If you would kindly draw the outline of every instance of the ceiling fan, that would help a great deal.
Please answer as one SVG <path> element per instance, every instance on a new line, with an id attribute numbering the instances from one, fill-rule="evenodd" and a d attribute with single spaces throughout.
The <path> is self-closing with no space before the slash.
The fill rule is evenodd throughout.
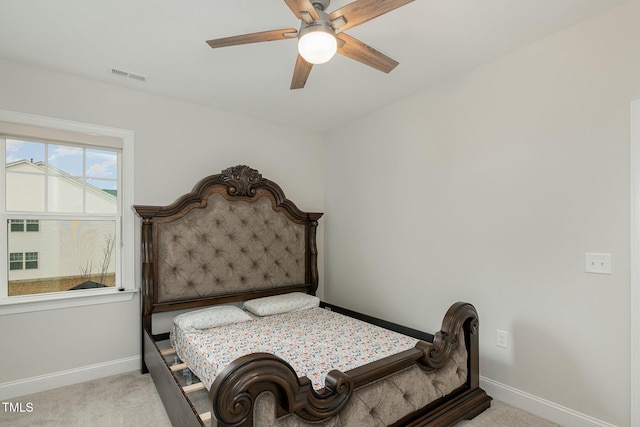
<path id="1" fill-rule="evenodd" d="M 325 12 L 331 0 L 283 0 L 301 22 L 300 30 L 291 28 L 259 32 L 210 40 L 206 42 L 214 48 L 268 41 L 291 39 L 298 38 L 298 54 L 290 89 L 303 89 L 314 64 L 321 64 L 330 60 L 336 52 L 386 73 L 388 73 L 397 66 L 398 62 L 343 32 L 347 30 L 407 4 L 414 0 L 357 0 L 330 13 Z"/>

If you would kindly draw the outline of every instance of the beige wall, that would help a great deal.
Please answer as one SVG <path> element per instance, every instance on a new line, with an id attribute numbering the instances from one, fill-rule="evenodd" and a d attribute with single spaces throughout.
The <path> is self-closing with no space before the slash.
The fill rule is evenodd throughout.
<path id="1" fill-rule="evenodd" d="M 190 190 L 199 179 L 237 164 L 247 164 L 259 170 L 265 177 L 281 184 L 287 196 L 303 210 L 323 212 L 323 148 L 321 136 L 316 133 L 293 129 L 196 105 L 11 62 L 0 61 L 0 109 L 34 114 L 133 130 L 135 134 L 135 204 L 167 204 Z M 2 334 L 0 384 L 73 369 L 139 356 L 139 301 L 137 297 L 130 302 L 11 315 L 0 315 L 0 330 Z M 318 245 L 323 254 L 321 224 Z"/>
<path id="2" fill-rule="evenodd" d="M 329 133 L 326 152 L 325 293 L 327 300 L 426 330 L 439 329 L 442 316 L 452 301 L 463 300 L 476 304 L 481 320 L 481 376 L 615 425 L 629 425 L 630 327 L 629 298 L 629 125 L 630 102 L 640 97 L 640 9 L 638 2 L 630 2 L 614 10 L 489 63 Z M 613 275 L 597 275 L 584 273 L 584 252 L 613 253 Z M 510 349 L 496 348 L 496 328 L 509 331 Z"/>

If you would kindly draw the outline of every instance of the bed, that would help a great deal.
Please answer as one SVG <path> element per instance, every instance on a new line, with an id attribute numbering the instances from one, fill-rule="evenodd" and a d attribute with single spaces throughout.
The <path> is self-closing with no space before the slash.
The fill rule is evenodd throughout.
<path id="1" fill-rule="evenodd" d="M 142 373 L 150 372 L 173 426 L 314 426 L 331 427 L 391 425 L 396 426 L 451 426 L 464 419 L 472 418 L 489 407 L 491 399 L 479 386 L 478 315 L 472 304 L 458 301 L 445 313 L 440 331 L 431 334 L 378 319 L 315 298 L 318 282 L 316 232 L 321 213 L 303 212 L 285 196 L 280 186 L 246 165 L 238 165 L 202 179 L 187 193 L 168 206 L 133 206 L 141 221 L 141 313 Z M 212 311 L 228 310 L 234 313 L 266 301 L 272 303 L 293 300 L 315 301 L 312 305 L 273 313 L 250 313 L 250 319 L 219 325 L 199 324 L 191 331 L 194 319 L 209 319 Z M 351 331 L 369 331 L 361 341 L 365 352 L 377 354 L 353 364 L 329 353 L 335 349 L 357 347 L 341 340 L 352 332 L 336 331 L 324 338 L 308 333 L 309 324 L 320 325 L 319 330 L 333 331 L 328 325 L 348 324 Z M 224 342 L 229 350 L 215 356 L 197 355 L 187 346 L 194 336 L 204 340 L 199 347 L 210 348 Z M 153 323 L 157 316 L 172 316 L 177 313 L 171 331 L 154 331 Z M 287 349 L 313 347 L 313 352 L 291 357 Z M 273 332 L 274 326 L 294 337 L 286 343 Z M 323 364 L 318 368 L 300 366 L 299 358 Z M 278 343 L 269 345 L 265 337 L 273 335 Z M 187 330 L 176 329 L 186 317 Z M 247 354 L 230 352 L 244 346 Z M 373 351 L 366 344 L 381 344 Z M 295 340 L 311 339 L 307 344 Z"/>

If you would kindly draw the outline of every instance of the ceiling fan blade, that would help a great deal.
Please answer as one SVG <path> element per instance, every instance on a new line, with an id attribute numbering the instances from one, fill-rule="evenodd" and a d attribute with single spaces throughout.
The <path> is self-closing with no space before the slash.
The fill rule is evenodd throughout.
<path id="1" fill-rule="evenodd" d="M 345 56 L 360 62 L 383 72 L 388 73 L 394 69 L 399 63 L 391 58 L 383 54 L 364 43 L 344 33 L 340 33 L 335 36 L 344 42 L 338 49 L 337 52 Z"/>
<path id="2" fill-rule="evenodd" d="M 320 19 L 316 10 L 313 6 L 309 0 L 284 0 L 287 5 L 299 20 L 300 19 L 304 20 L 303 14 L 300 12 L 305 12 L 309 13 L 314 20 Z"/>
<path id="3" fill-rule="evenodd" d="M 343 31 L 366 22 L 381 15 L 396 9 L 409 3 L 415 0 L 358 0 L 349 4 L 330 13 L 330 20 L 332 21 L 342 16 L 345 18 L 346 22 L 339 30 Z"/>
<path id="4" fill-rule="evenodd" d="M 303 59 L 301 55 L 298 55 L 295 66 L 290 89 L 300 89 L 304 87 L 313 66 L 314 65 Z"/>
<path id="5" fill-rule="evenodd" d="M 275 30 L 254 33 L 209 40 L 206 42 L 213 48 L 217 48 L 245 44 L 295 38 L 297 35 L 297 30 L 292 28 L 287 29 Z"/>

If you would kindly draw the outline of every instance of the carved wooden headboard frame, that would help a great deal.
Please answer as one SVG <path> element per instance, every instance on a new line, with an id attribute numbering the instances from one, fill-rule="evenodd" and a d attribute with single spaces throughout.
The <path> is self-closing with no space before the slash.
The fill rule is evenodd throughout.
<path id="1" fill-rule="evenodd" d="M 220 174 L 208 176 L 197 183 L 191 191 L 167 206 L 134 206 L 134 211 L 142 218 L 141 257 L 142 268 L 141 297 L 143 328 L 151 333 L 152 313 L 170 311 L 246 300 L 252 298 L 298 291 L 315 294 L 318 284 L 316 230 L 321 213 L 303 212 L 292 202 L 286 198 L 281 188 L 275 183 L 265 178 L 256 170 L 244 165 L 224 169 Z M 227 259 L 218 262 L 214 259 L 219 252 L 225 252 L 224 242 L 233 246 L 240 260 L 237 264 L 250 262 L 261 271 L 250 280 L 241 274 L 232 272 L 232 262 Z M 192 251 L 205 250 L 210 251 L 199 257 L 209 259 L 210 263 L 201 266 L 188 258 L 183 266 L 177 266 L 175 258 L 181 259 L 192 257 Z M 291 276 L 281 267 L 284 261 L 294 265 L 295 274 Z M 269 252 L 274 245 L 278 247 L 282 262 Z M 224 285 L 219 284 L 221 273 L 215 269 L 224 270 Z M 178 270 L 184 271 L 177 280 L 171 274 Z M 272 276 L 271 271 L 282 271 L 281 276 Z M 236 243 L 241 237 L 247 239 L 247 243 Z M 202 275 L 192 273 L 202 267 Z M 280 277 L 287 280 L 274 283 Z M 249 240 L 256 243 L 251 248 Z M 257 250 L 264 251 L 264 255 L 260 255 Z"/>

